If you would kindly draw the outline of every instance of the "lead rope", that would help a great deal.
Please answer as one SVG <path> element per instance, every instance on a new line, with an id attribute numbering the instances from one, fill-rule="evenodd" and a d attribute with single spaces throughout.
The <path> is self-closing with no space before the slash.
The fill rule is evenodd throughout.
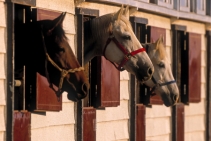
<path id="1" fill-rule="evenodd" d="M 62 87 L 64 78 L 66 77 L 68 73 L 74 73 L 79 71 L 83 71 L 85 69 L 82 67 L 77 68 L 66 70 L 61 68 L 52 60 L 47 52 L 47 49 L 45 43 L 44 36 L 42 30 L 41 31 L 41 32 L 43 44 L 44 49 L 46 57 L 45 64 L 45 71 L 47 79 L 50 85 L 49 84 L 50 89 L 51 87 L 55 92 L 57 96 L 59 102 L 60 101 L 60 97 L 62 90 L 61 91 Z M 48 61 L 56 68 L 61 72 L 60 80 L 58 90 L 57 92 L 53 87 L 53 85 L 50 81 L 49 73 L 48 73 L 47 69 L 47 65 Z"/>

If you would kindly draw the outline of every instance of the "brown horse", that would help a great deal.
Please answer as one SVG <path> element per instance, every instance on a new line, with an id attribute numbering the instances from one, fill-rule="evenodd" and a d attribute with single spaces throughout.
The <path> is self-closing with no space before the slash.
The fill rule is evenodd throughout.
<path id="1" fill-rule="evenodd" d="M 68 98 L 71 100 L 76 101 L 85 97 L 89 88 L 89 84 L 83 69 L 78 62 L 69 44 L 68 45 L 68 40 L 62 27 L 62 24 L 65 17 L 65 13 L 62 13 L 60 16 L 53 20 L 49 20 L 33 21 L 29 23 L 22 23 L 16 26 L 15 31 L 16 29 L 15 46 L 15 68 L 16 74 L 24 65 L 32 70 L 39 73 L 44 76 L 47 77 L 50 87 L 52 87 L 52 83 L 58 87 L 58 91 L 55 91 L 58 97 L 63 91 L 68 91 Z"/>
<path id="2" fill-rule="evenodd" d="M 130 22 L 126 16 L 128 12 L 128 6 L 125 10 L 123 7 L 116 13 L 112 13 L 101 16 L 93 19 L 84 23 L 85 27 L 85 32 L 84 30 L 85 35 L 84 48 L 84 62 L 86 63 L 96 56 L 103 56 L 106 58 L 116 66 L 119 71 L 125 69 L 129 72 L 135 75 L 138 80 L 142 82 L 149 80 L 154 72 L 154 68 L 151 61 L 148 56 L 144 49 L 136 37 L 131 26 Z"/>

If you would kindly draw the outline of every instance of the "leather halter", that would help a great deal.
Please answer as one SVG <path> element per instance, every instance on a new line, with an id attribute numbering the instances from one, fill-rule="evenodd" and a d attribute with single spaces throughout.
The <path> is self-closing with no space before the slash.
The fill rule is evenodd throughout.
<path id="1" fill-rule="evenodd" d="M 118 42 L 113 33 L 114 32 L 109 32 L 109 38 L 107 39 L 106 44 L 104 48 L 103 53 L 104 57 L 107 59 L 105 55 L 105 52 L 109 43 L 112 41 L 113 41 L 120 50 L 124 53 L 124 57 L 121 62 L 118 66 L 114 63 L 110 61 L 119 71 L 123 71 L 124 70 L 123 66 L 125 65 L 128 60 L 130 60 L 130 58 L 139 53 L 145 51 L 145 49 L 143 48 L 141 48 L 137 50 L 130 52 L 127 50 L 126 49 L 123 45 Z"/>
<path id="2" fill-rule="evenodd" d="M 163 83 L 161 83 L 157 82 L 155 78 L 152 76 L 151 80 L 152 80 L 155 85 L 154 85 L 150 91 L 150 93 L 153 97 L 155 94 L 153 94 L 154 90 L 158 87 L 160 87 L 174 83 L 176 83 L 176 81 L 174 80 Z M 142 44 L 143 47 L 146 48 L 146 52 L 148 53 L 148 51 L 149 45 L 147 44 Z"/>
<path id="3" fill-rule="evenodd" d="M 55 92 L 57 96 L 59 102 L 60 98 L 60 96 L 62 92 L 62 87 L 64 78 L 66 77 L 68 73 L 75 73 L 77 71 L 81 71 L 85 69 L 82 67 L 77 68 L 73 69 L 66 70 L 59 67 L 51 58 L 47 52 L 47 50 L 44 37 L 42 30 L 41 29 L 41 33 L 43 46 L 45 53 L 46 57 L 45 64 L 45 71 L 47 79 L 50 85 L 49 87 L 53 89 Z M 47 65 L 48 61 L 49 62 L 57 69 L 61 72 L 60 80 L 58 90 L 56 91 L 53 86 L 53 85 L 50 81 L 49 72 L 48 74 Z M 68 84 L 69 82 L 73 87 L 74 85 L 70 82 L 68 80 Z"/>

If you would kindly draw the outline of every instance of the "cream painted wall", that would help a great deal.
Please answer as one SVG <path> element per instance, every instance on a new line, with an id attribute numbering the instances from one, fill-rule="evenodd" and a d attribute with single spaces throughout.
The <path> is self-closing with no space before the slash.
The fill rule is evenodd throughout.
<path id="1" fill-rule="evenodd" d="M 4 1 L 0 0 L 0 35 L 0 140 L 4 141 L 6 136 L 6 68 L 7 70 L 6 61 L 6 42 L 7 38 L 6 29 L 6 4 L 5 6 Z"/>

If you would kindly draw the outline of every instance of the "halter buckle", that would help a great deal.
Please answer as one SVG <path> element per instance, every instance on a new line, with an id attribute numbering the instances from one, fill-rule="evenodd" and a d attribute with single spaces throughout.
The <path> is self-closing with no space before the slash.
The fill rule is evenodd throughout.
<path id="1" fill-rule="evenodd" d="M 132 57 L 130 53 L 129 52 L 126 56 L 125 54 L 125 59 L 130 60 L 128 59 L 132 59 L 130 58 Z"/>

